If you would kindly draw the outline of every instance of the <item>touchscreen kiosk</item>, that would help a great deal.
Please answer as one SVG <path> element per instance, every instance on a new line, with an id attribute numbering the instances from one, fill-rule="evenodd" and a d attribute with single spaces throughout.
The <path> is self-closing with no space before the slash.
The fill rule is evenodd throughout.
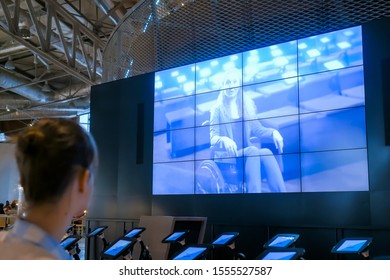
<path id="1" fill-rule="evenodd" d="M 66 250 L 68 250 L 72 248 L 81 238 L 82 237 L 78 236 L 72 235 L 67 237 L 60 242 L 60 245 Z"/>
<path id="2" fill-rule="evenodd" d="M 231 244 L 237 237 L 240 234 L 237 232 L 226 232 L 224 233 L 223 233 L 212 242 L 212 245 L 222 246 Z"/>
<path id="3" fill-rule="evenodd" d="M 102 257 L 105 259 L 116 259 L 123 255 L 125 255 L 127 252 L 131 247 L 133 243 L 133 241 L 131 240 L 119 239 L 109 247 L 103 252 Z"/>
<path id="4" fill-rule="evenodd" d="M 259 255 L 256 259 L 261 260 L 296 260 L 300 258 L 305 253 L 304 249 L 300 248 L 271 248 L 273 249 L 268 249 Z"/>
<path id="5" fill-rule="evenodd" d="M 198 246 L 193 245 L 186 247 L 184 250 L 180 251 L 177 255 L 173 257 L 173 260 L 197 260 L 202 258 L 206 253 L 208 249 L 208 247 L 206 246 Z"/>
<path id="6" fill-rule="evenodd" d="M 138 238 L 143 231 L 145 231 L 145 228 L 138 227 L 140 228 L 134 228 L 124 235 L 124 238 Z"/>
<path id="7" fill-rule="evenodd" d="M 69 225 L 68 227 L 67 225 L 66 233 L 68 234 L 72 233 L 74 229 L 74 225 Z"/>
<path id="8" fill-rule="evenodd" d="M 99 227 L 94 230 L 87 235 L 87 237 L 92 237 L 100 234 L 107 228 L 109 227 L 107 226 L 101 226 L 103 227 Z"/>
<path id="9" fill-rule="evenodd" d="M 264 248 L 287 248 L 291 246 L 299 237 L 299 234 L 278 234 L 276 235 L 266 243 L 264 244 Z"/>
<path id="10" fill-rule="evenodd" d="M 173 243 L 181 241 L 184 239 L 186 235 L 189 231 L 178 231 L 174 232 L 169 235 L 162 240 L 162 243 Z"/>
<path id="11" fill-rule="evenodd" d="M 334 253 L 345 254 L 349 254 L 354 253 L 359 254 L 365 251 L 372 241 L 372 238 L 368 237 L 358 237 L 354 238 L 345 238 L 341 240 L 332 248 L 331 252 Z"/>

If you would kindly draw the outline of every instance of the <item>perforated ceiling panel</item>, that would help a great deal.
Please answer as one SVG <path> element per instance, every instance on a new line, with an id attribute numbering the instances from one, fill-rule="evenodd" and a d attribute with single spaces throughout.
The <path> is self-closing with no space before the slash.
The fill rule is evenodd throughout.
<path id="1" fill-rule="evenodd" d="M 112 34 L 104 52 L 103 81 L 110 81 L 205 60 L 309 36 L 361 24 L 373 20 L 390 16 L 390 1 L 385 0 L 209 0 L 145 0 L 138 3 L 123 19 Z"/>

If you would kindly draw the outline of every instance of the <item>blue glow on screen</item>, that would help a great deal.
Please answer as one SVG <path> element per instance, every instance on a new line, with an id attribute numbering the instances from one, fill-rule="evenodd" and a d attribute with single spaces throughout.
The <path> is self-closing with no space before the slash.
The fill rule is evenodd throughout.
<path id="1" fill-rule="evenodd" d="M 132 230 L 128 233 L 124 236 L 126 237 L 129 238 L 131 238 L 135 236 L 143 230 L 141 229 L 136 229 Z"/>
<path id="2" fill-rule="evenodd" d="M 337 250 L 337 252 L 358 252 L 361 250 L 362 246 L 366 244 L 367 242 L 367 240 L 346 240 Z"/>
<path id="3" fill-rule="evenodd" d="M 362 45 L 362 37 L 361 26 L 328 33 L 298 40 L 298 67 L 299 75 L 303 75 L 316 73 L 324 71 L 331 70 L 355 66 L 363 64 Z M 333 64 L 333 69 L 328 68 L 331 61 L 338 62 Z"/>
<path id="4" fill-rule="evenodd" d="M 187 96 L 195 94 L 195 80 L 194 69 L 191 64 L 187 66 L 183 66 L 172 69 L 161 71 L 156 73 L 155 80 L 155 101 Z"/>
<path id="5" fill-rule="evenodd" d="M 87 235 L 92 236 L 97 235 L 97 234 L 102 232 L 106 229 L 104 228 L 98 228 L 96 229 Z"/>
<path id="6" fill-rule="evenodd" d="M 226 235 L 222 235 L 214 241 L 213 240 L 212 244 L 217 245 L 224 245 L 228 243 L 235 235 L 229 234 L 224 234 Z"/>
<path id="7" fill-rule="evenodd" d="M 110 255 L 115 257 L 116 256 L 124 249 L 132 243 L 132 241 L 122 240 L 120 240 L 115 243 L 108 249 L 104 252 L 105 254 Z"/>
<path id="8" fill-rule="evenodd" d="M 243 77 L 244 85 L 246 85 L 292 77 L 296 76 L 297 72 L 297 41 L 293 41 L 246 52 L 243 53 Z"/>
<path id="9" fill-rule="evenodd" d="M 175 260 L 193 260 L 195 259 L 204 252 L 206 251 L 206 248 L 202 247 L 190 247 L 186 249 L 181 253 L 172 259 Z"/>
<path id="10" fill-rule="evenodd" d="M 187 232 L 174 232 L 173 234 L 166 239 L 166 241 L 175 241 L 184 235 Z"/>
<path id="11" fill-rule="evenodd" d="M 223 85 L 224 73 L 228 71 L 235 70 L 241 71 L 242 67 L 242 54 L 238 54 L 236 55 L 228 56 L 210 60 L 202 62 L 196 64 L 196 92 L 197 94 L 229 88 L 231 86 Z M 243 86 L 241 81 L 237 86 Z"/>
<path id="12" fill-rule="evenodd" d="M 155 77 L 153 176 L 153 194 L 203 194 L 226 193 L 301 192 L 368 191 L 368 179 L 364 77 L 361 26 L 341 30 L 283 43 L 158 72 Z"/>
<path id="13" fill-rule="evenodd" d="M 63 240 L 60 244 L 63 248 L 66 248 L 70 244 L 76 240 L 76 238 L 70 237 L 68 238 Z"/>
<path id="14" fill-rule="evenodd" d="M 288 247 L 293 241 L 294 243 L 295 238 L 290 236 L 279 236 L 272 242 L 267 246 L 272 247 Z"/>
<path id="15" fill-rule="evenodd" d="M 270 252 L 261 259 L 263 260 L 290 260 L 297 254 L 294 252 Z"/>

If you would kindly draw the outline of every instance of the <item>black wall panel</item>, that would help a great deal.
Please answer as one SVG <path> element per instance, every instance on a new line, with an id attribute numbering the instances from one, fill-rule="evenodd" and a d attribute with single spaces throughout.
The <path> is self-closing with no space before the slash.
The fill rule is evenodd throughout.
<path id="1" fill-rule="evenodd" d="M 99 172 L 96 182 L 96 190 L 93 195 L 91 208 L 89 213 L 90 217 L 109 218 L 138 218 L 142 215 L 151 214 L 152 151 L 153 143 L 153 103 L 154 77 L 153 73 L 128 79 L 107 83 L 92 87 L 91 96 L 91 131 L 95 138 L 99 149 L 100 157 Z M 136 149 L 143 148 L 142 152 Z M 139 136 L 138 132 L 144 134 Z"/>
<path id="2" fill-rule="evenodd" d="M 206 234 L 210 239 L 225 229 L 243 231 L 243 237 L 238 244 L 248 250 L 251 257 L 257 254 L 255 244 L 261 248 L 263 242 L 279 231 L 293 230 L 302 233 L 301 245 L 309 248 L 308 257 L 314 259 L 327 259 L 335 257 L 329 254 L 331 245 L 339 238 L 346 235 L 370 234 L 378 236 L 377 253 L 384 254 L 388 248 L 390 254 L 390 240 L 383 237 L 390 226 L 390 186 L 389 182 L 390 166 L 390 150 L 385 144 L 385 132 L 384 127 L 388 127 L 383 112 L 390 109 L 383 101 L 388 99 L 389 92 L 384 90 L 390 79 L 383 71 L 384 64 L 390 57 L 390 18 L 363 24 L 363 41 L 366 105 L 368 155 L 370 192 L 288 193 L 228 195 L 172 195 L 152 196 L 153 126 L 153 95 L 154 77 L 152 73 L 92 87 L 91 118 L 91 130 L 96 139 L 100 152 L 100 165 L 96 191 L 93 198 L 92 217 L 128 218 L 138 218 L 142 215 L 208 216 L 208 223 L 213 225 Z M 143 130 L 139 127 L 143 121 Z M 323 240 L 321 244 L 316 241 Z"/>

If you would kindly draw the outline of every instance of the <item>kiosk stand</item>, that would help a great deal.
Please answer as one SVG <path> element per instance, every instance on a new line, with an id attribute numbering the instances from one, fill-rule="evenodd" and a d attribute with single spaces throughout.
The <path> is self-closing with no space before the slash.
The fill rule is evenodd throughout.
<path id="1" fill-rule="evenodd" d="M 261 260 L 297 260 L 302 259 L 305 252 L 304 248 L 295 248 L 294 244 L 300 236 L 299 234 L 286 233 L 282 234 L 278 234 L 276 235 L 263 245 L 264 251 L 260 255 L 255 258 Z"/>
<path id="2" fill-rule="evenodd" d="M 79 254 L 81 251 L 78 245 L 78 242 L 81 238 L 81 236 L 77 235 L 70 235 L 66 237 L 60 242 L 60 244 L 64 249 L 68 251 L 71 256 L 76 260 L 80 260 Z"/>
<path id="3" fill-rule="evenodd" d="M 160 242 L 170 244 L 170 248 L 168 258 L 169 259 L 179 251 L 180 251 L 185 247 L 186 243 L 185 236 L 191 231 L 187 230 L 182 230 L 184 231 L 175 231 L 167 236 Z"/>
<path id="4" fill-rule="evenodd" d="M 141 245 L 141 250 L 139 260 L 151 260 L 152 258 L 149 251 L 148 246 L 147 247 L 141 238 L 141 233 L 145 231 L 145 228 L 140 227 L 134 228 L 123 236 L 118 239 L 105 250 L 102 254 L 102 259 L 117 259 L 121 258 L 125 260 L 133 260 L 133 252 L 134 246 L 137 242 Z"/>
<path id="5" fill-rule="evenodd" d="M 368 259 L 370 258 L 369 253 L 369 246 L 372 242 L 372 238 L 370 237 L 347 237 L 349 238 L 344 238 L 339 241 L 331 250 L 331 253 L 337 254 L 338 259 L 340 255 L 347 254 L 353 254 L 361 256 L 364 259 Z"/>
<path id="6" fill-rule="evenodd" d="M 292 234 L 288 233 L 286 234 L 278 234 L 276 235 L 267 242 L 265 243 L 263 247 L 266 249 L 275 248 L 286 248 L 293 247 L 294 243 L 297 241 L 300 236 L 299 234 Z"/>
<path id="7" fill-rule="evenodd" d="M 97 237 L 102 240 L 103 244 L 103 252 L 110 244 L 105 238 L 104 231 L 109 227 L 107 226 L 100 226 L 102 227 L 98 227 L 88 234 L 86 237 L 87 238 Z"/>
<path id="8" fill-rule="evenodd" d="M 141 251 L 140 253 L 139 260 L 152 260 L 152 256 L 151 255 L 148 247 L 140 237 L 137 241 L 138 241 L 141 247 Z"/>

